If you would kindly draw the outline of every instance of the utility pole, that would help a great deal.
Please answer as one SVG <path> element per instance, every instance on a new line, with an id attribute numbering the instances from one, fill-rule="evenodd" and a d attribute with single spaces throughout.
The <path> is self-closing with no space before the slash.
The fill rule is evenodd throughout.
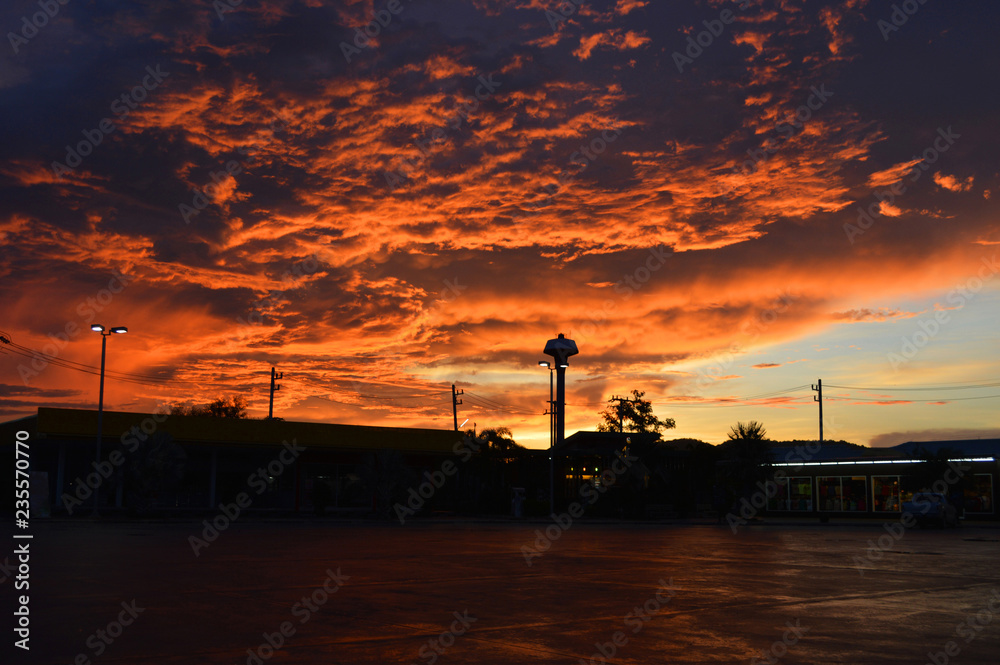
<path id="1" fill-rule="evenodd" d="M 619 433 L 623 433 L 623 402 L 631 402 L 629 398 L 614 396 L 609 399 L 609 401 L 617 402 L 617 406 L 616 410 L 618 414 L 619 424 Z"/>
<path id="2" fill-rule="evenodd" d="M 270 391 L 269 404 L 269 413 L 268 418 L 269 420 L 273 419 L 273 404 L 275 391 L 280 390 L 280 386 L 275 381 L 283 378 L 283 373 L 276 373 L 276 369 L 272 366 L 271 371 Z"/>
<path id="3" fill-rule="evenodd" d="M 819 441 L 823 443 L 823 416 L 822 393 L 822 383 L 821 379 L 818 379 L 817 384 L 811 387 L 813 391 L 817 391 L 819 395 L 814 395 L 814 401 L 818 403 L 819 407 Z"/>
<path id="4" fill-rule="evenodd" d="M 461 400 L 457 399 L 458 396 L 464 394 L 464 390 L 460 390 L 456 391 L 456 386 L 452 383 L 452 397 L 453 407 L 454 429 L 457 433 L 458 429 L 457 416 L 457 406 L 464 402 Z"/>

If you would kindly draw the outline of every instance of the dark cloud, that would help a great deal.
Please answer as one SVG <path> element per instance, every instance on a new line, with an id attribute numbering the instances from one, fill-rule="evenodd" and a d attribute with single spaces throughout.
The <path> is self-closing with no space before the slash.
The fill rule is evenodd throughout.
<path id="1" fill-rule="evenodd" d="M 466 373 L 496 391 L 510 391 L 542 341 L 563 329 L 588 350 L 588 401 L 677 365 L 732 349 L 792 342 L 836 323 L 890 324 L 915 309 L 910 300 L 951 287 L 972 273 L 998 235 L 995 208 L 984 192 L 998 189 L 997 91 L 981 77 L 1000 63 L 992 31 L 993 3 L 927 4 L 886 41 L 876 25 L 888 7 L 856 0 L 803 2 L 588 2 L 554 30 L 538 0 L 404 3 L 404 9 L 348 62 L 342 50 L 371 19 L 372 2 L 245 2 L 220 16 L 207 2 L 69 3 L 24 46 L 1 55 L 0 268 L 7 327 L 38 347 L 70 321 L 86 323 L 76 309 L 121 270 L 137 279 L 93 316 L 127 322 L 135 331 L 115 357 L 132 371 L 163 374 L 194 382 L 174 392 L 254 386 L 250 366 L 282 362 L 309 379 L 325 375 L 346 391 L 360 378 L 443 386 Z M 106 116 L 115 126 L 70 173 L 57 178 L 51 165 L 90 136 Z M 674 58 L 726 9 L 736 16 L 682 68 Z M 114 104 L 159 65 L 168 75 L 119 119 Z M 0 25 L 13 29 L 38 5 L 17 0 L 0 11 Z M 915 169 L 922 175 L 881 207 L 876 196 Z M 948 126 L 960 136 L 930 163 L 924 153 Z M 319 263 L 314 273 L 284 276 L 309 256 Z M 83 342 L 66 348 L 67 358 L 90 358 Z M 858 234 L 859 207 L 878 212 Z M 393 190 L 385 173 L 402 169 L 407 177 Z M 416 410 L 415 423 L 429 424 L 432 412 Z M 499 82 L 485 91 L 481 77 Z"/>

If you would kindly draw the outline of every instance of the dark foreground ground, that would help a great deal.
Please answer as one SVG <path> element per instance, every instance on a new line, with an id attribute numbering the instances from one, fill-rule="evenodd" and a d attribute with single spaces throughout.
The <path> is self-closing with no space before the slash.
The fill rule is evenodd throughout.
<path id="1" fill-rule="evenodd" d="M 1000 599 L 1000 562 L 1000 533 L 997 529 L 911 530 L 894 540 L 879 526 L 753 526 L 734 534 L 725 526 L 574 525 L 528 566 L 520 548 L 532 545 L 545 523 L 367 525 L 355 523 L 236 522 L 196 557 L 187 539 L 201 530 L 197 523 L 34 522 L 31 528 L 31 653 L 11 648 L 12 579 L 2 582 L 5 663 L 219 663 L 408 663 L 448 665 L 466 663 L 608 663 L 929 663 L 1000 663 Z M 868 549 L 881 536 L 884 551 Z M 428 641 L 447 646 L 439 656 Z M 331 578 L 339 569 L 343 586 Z"/>

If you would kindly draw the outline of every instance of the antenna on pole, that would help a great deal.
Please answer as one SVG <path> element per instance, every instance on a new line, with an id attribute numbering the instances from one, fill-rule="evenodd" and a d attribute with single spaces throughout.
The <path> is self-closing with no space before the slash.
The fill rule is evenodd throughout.
<path id="1" fill-rule="evenodd" d="M 276 369 L 272 366 L 271 371 L 270 393 L 269 402 L 269 413 L 268 418 L 269 420 L 273 419 L 273 404 L 275 391 L 280 390 L 281 386 L 276 383 L 276 380 L 283 378 L 283 373 L 276 373 Z"/>
<path id="2" fill-rule="evenodd" d="M 818 392 L 818 395 L 814 395 L 814 401 L 818 403 L 819 407 L 819 441 L 823 443 L 823 415 L 822 392 L 822 383 L 821 379 L 817 379 L 817 384 L 811 386 L 811 389 Z"/>
<path id="3" fill-rule="evenodd" d="M 608 400 L 612 402 L 617 402 L 616 411 L 618 415 L 619 425 L 619 433 L 623 433 L 623 402 L 632 402 L 632 400 L 626 397 L 613 396 Z"/>
<path id="4" fill-rule="evenodd" d="M 452 389 L 453 415 L 454 423 L 454 429 L 457 433 L 458 429 L 457 414 L 457 406 L 463 403 L 463 400 L 457 399 L 458 395 L 464 394 L 464 390 L 460 390 L 456 391 L 456 387 L 453 383 L 451 387 Z"/>

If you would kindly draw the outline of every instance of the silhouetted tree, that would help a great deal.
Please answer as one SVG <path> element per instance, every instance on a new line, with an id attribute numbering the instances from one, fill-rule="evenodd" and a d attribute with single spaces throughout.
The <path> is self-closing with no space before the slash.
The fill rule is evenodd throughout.
<path id="1" fill-rule="evenodd" d="M 631 392 L 633 399 L 620 401 L 608 400 L 610 406 L 601 413 L 603 420 L 597 427 L 597 431 L 608 432 L 617 432 L 622 431 L 642 433 L 655 433 L 660 434 L 662 430 L 674 428 L 676 424 L 673 418 L 658 419 L 653 412 L 651 402 L 643 399 L 644 392 L 634 388 Z"/>
<path id="2" fill-rule="evenodd" d="M 247 410 L 248 406 L 245 396 L 240 395 L 228 397 L 220 397 L 205 405 L 194 405 L 188 404 L 175 405 L 170 408 L 170 415 L 207 416 L 225 418 L 244 419 L 248 418 Z"/>
<path id="3" fill-rule="evenodd" d="M 515 442 L 509 427 L 499 426 L 482 429 L 475 437 L 475 442 L 479 447 L 479 452 L 472 461 L 472 467 L 479 479 L 480 499 L 480 508 L 490 512 L 506 512 L 509 508 L 509 486 L 508 478 L 513 475 L 513 469 L 508 473 L 522 458 L 526 448 Z"/>
<path id="4" fill-rule="evenodd" d="M 482 447 L 481 450 L 492 457 L 506 461 L 513 461 L 525 448 L 514 441 L 510 428 L 503 426 L 482 429 L 477 436 Z"/>
<path id="5" fill-rule="evenodd" d="M 729 430 L 728 441 L 719 446 L 722 450 L 722 467 L 728 483 L 742 496 L 747 497 L 754 492 L 756 483 L 767 479 L 771 462 L 770 442 L 766 438 L 766 431 L 763 425 L 755 420 L 745 423 L 739 422 Z"/>
<path id="6" fill-rule="evenodd" d="M 728 439 L 734 441 L 761 441 L 766 439 L 766 430 L 762 424 L 756 421 L 750 421 L 746 423 L 740 422 L 730 428 L 728 435 Z"/>

